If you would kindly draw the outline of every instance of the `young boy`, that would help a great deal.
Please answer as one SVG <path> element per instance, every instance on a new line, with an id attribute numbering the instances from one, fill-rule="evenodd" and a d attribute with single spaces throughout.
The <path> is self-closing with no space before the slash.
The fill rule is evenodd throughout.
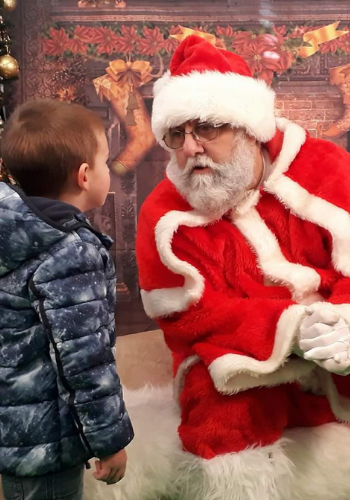
<path id="1" fill-rule="evenodd" d="M 57 499 L 82 500 L 84 462 L 97 456 L 95 477 L 112 485 L 124 476 L 126 464 L 125 448 L 133 438 L 133 430 L 123 401 L 122 390 L 116 370 L 114 357 L 115 331 L 114 317 L 116 277 L 108 250 L 112 240 L 92 229 L 82 212 L 102 206 L 110 188 L 110 177 L 107 162 L 109 154 L 103 123 L 97 115 L 81 106 L 48 100 L 26 103 L 18 108 L 5 128 L 1 149 L 4 167 L 19 187 L 0 181 L 0 468 L 5 499 L 42 500 Z"/>

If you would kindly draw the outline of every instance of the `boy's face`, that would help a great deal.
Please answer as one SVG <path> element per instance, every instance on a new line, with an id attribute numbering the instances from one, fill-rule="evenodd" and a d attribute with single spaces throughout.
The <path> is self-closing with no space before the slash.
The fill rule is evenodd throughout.
<path id="1" fill-rule="evenodd" d="M 95 157 L 94 164 L 89 172 L 89 189 L 87 194 L 91 208 L 97 208 L 103 205 L 104 203 L 110 188 L 110 171 L 107 165 L 109 154 L 109 149 L 107 139 L 105 133 L 99 132 L 97 133 L 98 147 L 97 152 Z"/>

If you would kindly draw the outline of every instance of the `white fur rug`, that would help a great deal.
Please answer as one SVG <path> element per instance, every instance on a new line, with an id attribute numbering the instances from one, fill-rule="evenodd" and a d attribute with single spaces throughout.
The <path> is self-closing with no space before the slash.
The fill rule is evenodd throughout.
<path id="1" fill-rule="evenodd" d="M 179 421 L 179 412 L 172 397 L 172 390 L 170 386 L 165 388 L 146 387 L 140 390 L 134 391 L 124 390 L 124 398 L 134 427 L 135 437 L 131 444 L 127 447 L 128 461 L 126 476 L 119 484 L 109 486 L 94 479 L 92 475 L 94 468 L 92 460 L 92 469 L 85 474 L 85 493 L 84 500 L 154 500 L 173 491 L 179 465 L 183 459 L 180 442 L 177 432 Z"/>
<path id="2" fill-rule="evenodd" d="M 172 397 L 171 387 L 163 388 L 146 387 L 137 391 L 125 391 L 125 399 L 135 430 L 135 438 L 127 449 L 129 459 L 126 476 L 119 484 L 109 486 L 94 479 L 92 475 L 93 468 L 85 473 L 85 500 L 158 500 L 164 497 L 179 500 L 350 500 L 350 426 L 343 424 L 329 424 L 313 429 L 301 428 L 288 431 L 283 439 L 271 446 L 246 450 L 240 453 L 221 456 L 211 460 L 202 460 L 181 450 L 181 445 L 177 432 L 179 420 L 179 411 Z"/>

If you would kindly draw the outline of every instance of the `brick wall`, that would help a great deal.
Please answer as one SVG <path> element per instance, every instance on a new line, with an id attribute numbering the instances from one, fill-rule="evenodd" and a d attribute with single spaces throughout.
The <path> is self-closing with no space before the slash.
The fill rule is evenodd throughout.
<path id="1" fill-rule="evenodd" d="M 338 89 L 327 84 L 320 84 L 318 81 L 316 85 L 311 82 L 296 84 L 296 82 L 281 82 L 276 89 L 276 114 L 287 118 L 297 123 L 309 131 L 310 135 L 314 137 L 322 138 L 322 129 L 327 129 L 329 125 L 342 116 L 344 108 L 341 94 Z M 347 135 L 346 134 L 333 141 L 346 149 L 347 146 Z"/>

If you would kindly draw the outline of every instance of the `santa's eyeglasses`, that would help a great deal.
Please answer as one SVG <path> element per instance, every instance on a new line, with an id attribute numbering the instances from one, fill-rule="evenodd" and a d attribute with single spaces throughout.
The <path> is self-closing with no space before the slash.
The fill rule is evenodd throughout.
<path id="1" fill-rule="evenodd" d="M 212 141 L 217 138 L 219 134 L 223 127 L 227 127 L 227 124 L 219 124 L 201 123 L 197 123 L 190 132 L 186 132 L 183 130 L 176 128 L 169 129 L 163 137 L 163 141 L 169 148 L 174 149 L 179 149 L 183 147 L 185 140 L 185 136 L 188 134 L 192 135 L 196 141 L 200 143 L 204 143 Z"/>

